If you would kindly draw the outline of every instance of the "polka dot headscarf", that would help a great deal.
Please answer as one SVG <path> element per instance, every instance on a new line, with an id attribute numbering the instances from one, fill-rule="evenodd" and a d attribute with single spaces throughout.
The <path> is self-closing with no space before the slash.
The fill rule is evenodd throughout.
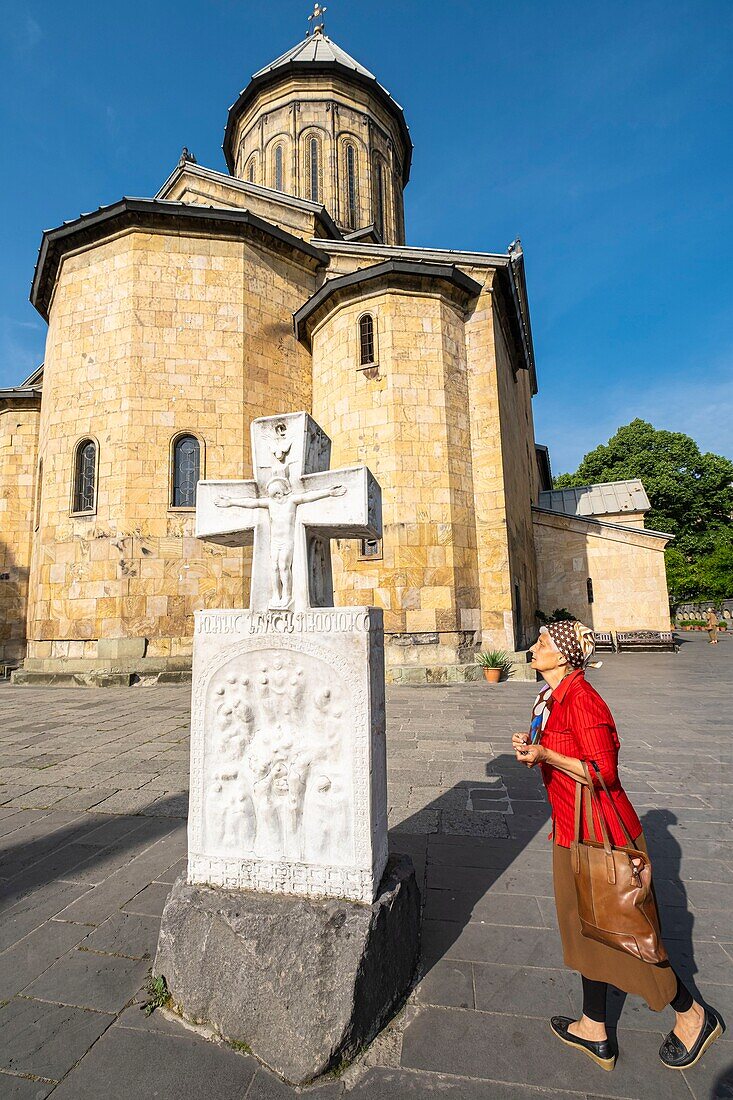
<path id="1" fill-rule="evenodd" d="M 599 667 L 601 662 L 593 662 L 592 658 L 595 650 L 595 643 L 593 631 L 577 620 L 566 620 L 553 622 L 541 628 L 540 633 L 548 634 L 555 647 L 566 659 L 570 667 L 574 669 L 583 669 L 587 667 Z"/>

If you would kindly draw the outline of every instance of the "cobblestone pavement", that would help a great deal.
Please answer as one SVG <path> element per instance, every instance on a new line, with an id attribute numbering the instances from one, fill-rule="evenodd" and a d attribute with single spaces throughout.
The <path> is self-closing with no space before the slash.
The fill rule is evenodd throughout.
<path id="1" fill-rule="evenodd" d="M 189 689 L 182 687 L 113 690 L 3 687 L 0 700 L 0 1097 L 28 1100 L 128 1100 L 135 1097 L 273 1100 L 296 1095 L 249 1057 L 201 1038 L 159 1012 L 144 1017 L 141 991 L 155 948 L 159 917 L 171 884 L 184 865 Z M 579 979 L 562 968 L 552 897 L 547 809 L 538 774 L 517 766 L 508 747 L 512 731 L 526 726 L 532 684 L 389 690 L 390 844 L 414 859 L 424 899 L 422 976 L 405 1009 L 354 1067 L 317 1087 L 318 1100 L 347 1095 L 383 1100 L 437 1096 L 458 1100 L 513 1100 L 544 1097 L 690 1100 L 733 1096 L 733 1032 L 727 1032 L 698 1067 L 685 1074 L 669 1072 L 656 1059 L 662 1036 L 671 1024 L 671 1011 L 656 1015 L 629 996 L 617 1027 L 621 1056 L 611 1075 L 552 1038 L 548 1015 L 579 1011 Z M 678 654 L 609 655 L 593 679 L 614 710 L 622 736 L 623 778 L 641 817 L 652 853 L 668 945 L 674 964 L 724 1016 L 733 1021 L 732 640 L 712 649 L 696 634 Z"/>

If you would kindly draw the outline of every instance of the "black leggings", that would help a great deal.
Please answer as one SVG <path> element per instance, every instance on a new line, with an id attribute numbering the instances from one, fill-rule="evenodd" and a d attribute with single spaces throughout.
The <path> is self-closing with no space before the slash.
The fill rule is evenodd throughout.
<path id="1" fill-rule="evenodd" d="M 595 1022 L 606 1023 L 606 1015 L 607 983 L 590 980 L 582 975 L 583 997 L 583 1014 Z M 677 983 L 677 990 L 675 996 L 670 1004 L 674 1011 L 680 1013 L 688 1011 L 693 1005 L 693 996 L 675 973 Z"/>

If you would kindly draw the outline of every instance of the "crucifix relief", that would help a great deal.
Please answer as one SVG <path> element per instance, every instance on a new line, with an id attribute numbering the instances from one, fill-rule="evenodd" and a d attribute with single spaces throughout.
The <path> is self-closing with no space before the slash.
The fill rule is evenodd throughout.
<path id="1" fill-rule="evenodd" d="M 254 544 L 250 605 L 252 611 L 281 610 L 301 610 L 334 604 L 329 539 L 334 538 L 381 538 L 381 495 L 377 483 L 366 467 L 354 467 L 336 471 L 329 471 L 330 440 L 307 413 L 298 413 L 258 419 L 251 424 L 254 480 L 240 481 L 203 481 L 199 483 L 196 533 L 199 538 L 228 545 L 243 545 L 253 532 Z"/>

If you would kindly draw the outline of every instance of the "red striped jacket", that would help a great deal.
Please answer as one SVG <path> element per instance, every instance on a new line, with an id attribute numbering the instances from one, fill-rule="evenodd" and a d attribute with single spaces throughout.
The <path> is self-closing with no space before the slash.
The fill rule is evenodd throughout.
<path id="1" fill-rule="evenodd" d="M 619 742 L 614 721 L 607 704 L 586 680 L 583 672 L 578 670 L 565 677 L 550 695 L 550 712 L 541 739 L 541 745 L 567 756 L 596 763 L 609 791 L 610 796 L 632 839 L 636 839 L 642 831 L 641 823 L 619 780 L 617 769 Z M 542 764 L 541 769 L 552 810 L 554 838 L 558 846 L 569 847 L 574 837 L 575 780 L 551 765 Z M 591 764 L 590 770 L 603 807 L 604 818 L 613 844 L 623 846 L 628 843 Z M 596 812 L 594 822 L 597 839 L 601 836 Z M 581 838 L 586 836 L 584 814 L 581 823 Z"/>

